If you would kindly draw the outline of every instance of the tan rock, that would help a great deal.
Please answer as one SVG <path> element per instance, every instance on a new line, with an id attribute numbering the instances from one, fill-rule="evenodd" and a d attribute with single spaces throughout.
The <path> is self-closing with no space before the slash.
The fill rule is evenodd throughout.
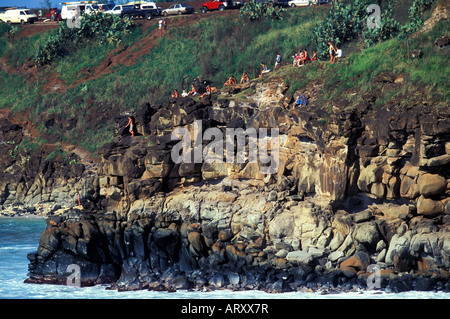
<path id="1" fill-rule="evenodd" d="M 369 257 L 367 253 L 359 252 L 344 261 L 340 264 L 340 268 L 344 269 L 350 267 L 354 268 L 357 271 L 363 270 L 364 271 L 366 270 L 368 265 L 369 265 Z"/>
<path id="2" fill-rule="evenodd" d="M 188 233 L 188 240 L 189 242 L 195 250 L 199 252 L 203 250 L 202 236 L 198 232 L 194 231 Z"/>
<path id="3" fill-rule="evenodd" d="M 345 198 L 345 194 L 347 183 L 348 167 L 346 163 L 348 154 L 348 146 L 341 141 L 333 141 L 324 151 L 323 160 L 318 173 L 318 182 L 319 194 L 323 196 L 329 197 L 332 199 L 339 200 Z"/>
<path id="4" fill-rule="evenodd" d="M 377 198 L 384 198 L 386 195 L 386 188 L 384 184 L 382 183 L 373 183 L 371 187 L 371 188 L 370 192 Z"/>
<path id="5" fill-rule="evenodd" d="M 171 164 L 157 164 L 155 165 L 151 164 L 147 164 L 146 166 L 146 170 L 143 175 L 142 178 L 143 179 L 158 178 L 162 178 L 166 177 L 169 173 L 171 168 Z"/>
<path id="6" fill-rule="evenodd" d="M 433 217 L 432 216 L 438 215 L 444 212 L 445 208 L 441 201 L 431 200 L 433 199 L 425 198 L 424 196 L 420 196 L 418 200 L 417 201 L 417 214 L 422 215 Z"/>
<path id="7" fill-rule="evenodd" d="M 386 198 L 389 199 L 393 199 L 399 196 L 399 191 L 401 182 L 400 178 L 396 176 L 392 176 L 389 180 L 388 184 L 386 186 Z"/>
<path id="8" fill-rule="evenodd" d="M 426 196 L 431 196 L 436 195 L 442 193 L 446 190 L 447 183 L 445 178 L 437 174 L 422 174 L 418 179 L 419 191 L 421 195 Z"/>
<path id="9" fill-rule="evenodd" d="M 229 172 L 229 166 L 231 165 L 223 162 L 217 162 L 219 161 L 211 163 L 204 162 L 201 168 L 202 176 L 204 180 L 223 178 L 228 176 Z"/>
<path id="10" fill-rule="evenodd" d="M 414 179 L 405 175 L 401 175 L 400 178 L 401 181 L 400 186 L 400 196 L 406 198 L 413 199 L 419 196 L 420 194 L 418 185 L 414 182 Z"/>

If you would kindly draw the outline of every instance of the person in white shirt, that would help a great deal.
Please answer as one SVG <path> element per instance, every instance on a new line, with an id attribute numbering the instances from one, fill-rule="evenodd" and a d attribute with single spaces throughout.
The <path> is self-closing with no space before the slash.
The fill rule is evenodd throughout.
<path id="1" fill-rule="evenodd" d="M 158 23 L 159 24 L 159 28 L 161 35 L 163 31 L 163 19 L 160 19 Z"/>
<path id="2" fill-rule="evenodd" d="M 337 49 L 336 52 L 336 58 L 341 58 L 343 57 L 343 53 L 341 49 L 337 48 L 335 49 Z"/>

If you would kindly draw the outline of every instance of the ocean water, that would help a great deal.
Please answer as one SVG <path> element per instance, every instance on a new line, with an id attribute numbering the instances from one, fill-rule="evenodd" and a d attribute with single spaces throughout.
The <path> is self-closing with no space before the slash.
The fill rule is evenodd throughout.
<path id="1" fill-rule="evenodd" d="M 38 218 L 12 218 L 0 217 L 0 299 L 193 299 L 197 300 L 204 299 L 335 299 L 441 299 L 450 299 L 450 293 L 436 292 L 408 292 L 396 294 L 377 291 L 361 291 L 346 293 L 328 294 L 324 295 L 319 292 L 309 293 L 294 292 L 277 294 L 272 294 L 259 291 L 252 291 L 236 292 L 225 290 L 221 290 L 209 292 L 193 291 L 178 291 L 173 293 L 149 291 L 121 292 L 104 289 L 108 286 L 98 286 L 81 288 L 77 287 L 58 285 L 39 285 L 22 283 L 27 278 L 28 266 L 27 253 L 36 251 L 40 236 L 45 227 L 45 220 Z"/>

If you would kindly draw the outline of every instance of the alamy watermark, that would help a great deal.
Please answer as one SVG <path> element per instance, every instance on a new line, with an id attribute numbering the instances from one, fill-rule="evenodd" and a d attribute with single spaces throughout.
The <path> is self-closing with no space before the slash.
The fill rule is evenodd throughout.
<path id="1" fill-rule="evenodd" d="M 69 264 L 66 270 L 67 273 L 71 273 L 70 274 L 67 278 L 66 283 L 67 286 L 70 286 L 81 287 L 81 269 L 79 265 L 75 264 Z"/>
<path id="2" fill-rule="evenodd" d="M 206 129 L 203 133 L 201 120 L 194 121 L 193 132 L 188 129 L 183 127 L 179 127 L 174 130 L 171 135 L 171 140 L 181 140 L 172 148 L 171 155 L 172 161 L 177 164 L 184 163 L 236 163 L 240 164 L 249 163 L 258 163 L 262 174 L 273 174 L 277 173 L 279 165 L 279 149 L 280 145 L 279 132 L 279 128 L 271 128 L 270 130 L 266 128 L 248 128 L 245 130 L 241 128 L 226 128 L 225 133 L 219 128 L 215 127 Z M 206 146 L 202 145 L 204 141 L 211 141 Z"/>
<path id="3" fill-rule="evenodd" d="M 372 29 L 377 28 L 377 29 L 381 28 L 381 9 L 379 5 L 375 4 L 371 4 L 366 8 L 366 12 L 370 14 L 367 19 L 367 25 L 368 29 Z"/>
<path id="4" fill-rule="evenodd" d="M 70 18 L 66 19 L 66 23 L 69 28 L 81 28 L 81 14 L 80 9 L 78 6 L 73 9 L 73 11 L 72 18 Z"/>
<path id="5" fill-rule="evenodd" d="M 375 264 L 372 264 L 367 267 L 366 273 L 373 273 L 367 278 L 366 285 L 367 283 L 367 288 L 368 290 L 381 289 L 381 270 L 380 266 Z"/>

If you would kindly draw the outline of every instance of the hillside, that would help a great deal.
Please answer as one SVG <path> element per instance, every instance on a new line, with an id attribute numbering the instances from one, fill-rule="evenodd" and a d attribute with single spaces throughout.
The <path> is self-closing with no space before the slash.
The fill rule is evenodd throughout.
<path id="1" fill-rule="evenodd" d="M 293 68 L 290 56 L 301 48 L 310 51 L 324 46 L 316 40 L 328 36 L 320 25 L 333 26 L 333 20 L 354 21 L 364 8 L 358 0 L 357 13 L 340 4 L 333 13 L 328 6 L 287 10 L 283 20 L 242 21 L 237 11 L 171 18 L 167 33 L 160 34 L 155 24 L 142 23 L 136 27 L 113 24 L 119 33 L 90 36 L 89 28 L 48 30 L 20 38 L 10 34 L 2 37 L 1 110 L 0 201 L 4 210 L 15 213 L 21 210 L 48 215 L 47 225 L 36 252 L 29 254 L 29 283 L 66 283 L 65 265 L 76 263 L 82 268 L 82 285 L 109 284 L 117 290 L 236 289 L 259 289 L 271 292 L 367 287 L 372 273 L 367 266 L 376 265 L 383 290 L 449 290 L 450 110 L 448 106 L 448 45 L 438 45 L 449 34 L 448 1 L 437 1 L 418 16 L 430 18 L 424 25 L 418 20 L 403 25 L 396 37 L 379 41 L 359 25 L 338 27 L 328 33 L 342 31 L 342 39 L 336 39 L 346 56 L 332 65 L 326 58 Z M 205 91 L 204 81 L 215 84 L 217 91 L 209 95 L 171 98 L 172 89 L 188 89 L 192 83 L 198 91 Z M 232 73 L 238 78 L 246 70 L 252 80 L 242 84 L 222 86 Z M 133 137 L 125 126 L 130 115 L 134 117 L 136 133 Z M 306 106 L 294 107 L 296 97 L 303 94 L 310 100 Z M 37 65 L 29 52 L 49 52 Z M 261 61 L 273 69 L 259 78 Z M 273 71 L 276 53 L 283 55 L 284 62 Z M 44 45 L 50 35 L 57 52 Z M 184 132 L 182 141 L 173 140 L 174 132 Z M 48 212 L 38 210 L 43 203 L 53 205 Z M 245 133 L 225 140 L 229 131 Z M 102 25 L 96 20 L 92 23 L 100 29 Z"/>
<path id="2" fill-rule="evenodd" d="M 30 59 L 38 49 L 55 30 L 40 27 L 37 33 L 22 32 L 8 37 L 2 33 L 1 63 L 3 71 L 1 75 L 2 94 L 0 100 L 0 108 L 9 110 L 37 131 L 40 141 L 54 142 L 67 142 L 80 146 L 94 153 L 103 143 L 111 140 L 117 123 L 116 115 L 135 112 L 143 103 L 158 104 L 166 102 L 174 88 L 189 91 L 191 82 L 196 78 L 211 80 L 219 88 L 233 74 L 238 78 L 246 70 L 252 79 L 259 75 L 261 61 L 273 67 L 277 52 L 283 56 L 286 63 L 291 61 L 290 57 L 301 48 L 312 52 L 316 47 L 312 30 L 329 11 L 329 5 L 315 8 L 300 8 L 287 11 L 283 21 L 267 21 L 245 22 L 240 19 L 237 10 L 199 14 L 187 17 L 170 17 L 168 34 L 162 35 L 156 29 L 156 21 L 136 22 L 140 25 L 118 44 L 88 41 L 85 46 L 46 67 L 34 68 Z M 447 61 L 445 51 L 436 51 L 431 41 L 448 31 L 448 24 L 441 24 L 428 38 L 422 37 L 412 41 L 410 50 L 421 47 L 426 56 L 420 61 L 408 58 L 405 42 L 391 41 L 359 53 L 362 46 L 358 39 L 344 46 L 349 65 L 329 65 L 325 63 L 308 66 L 301 70 L 285 68 L 272 74 L 283 78 L 290 86 L 290 94 L 306 83 L 328 79 L 318 97 L 321 107 L 330 109 L 334 97 L 343 98 L 340 102 L 348 107 L 349 98 L 356 94 L 350 89 L 358 87 L 360 93 L 351 99 L 351 104 L 369 90 L 368 83 L 381 72 L 386 71 L 409 77 L 402 91 L 378 94 L 380 104 L 391 98 L 411 97 L 417 88 L 426 93 L 432 104 L 445 106 L 448 101 L 448 90 L 445 86 L 448 75 L 444 66 Z"/>

